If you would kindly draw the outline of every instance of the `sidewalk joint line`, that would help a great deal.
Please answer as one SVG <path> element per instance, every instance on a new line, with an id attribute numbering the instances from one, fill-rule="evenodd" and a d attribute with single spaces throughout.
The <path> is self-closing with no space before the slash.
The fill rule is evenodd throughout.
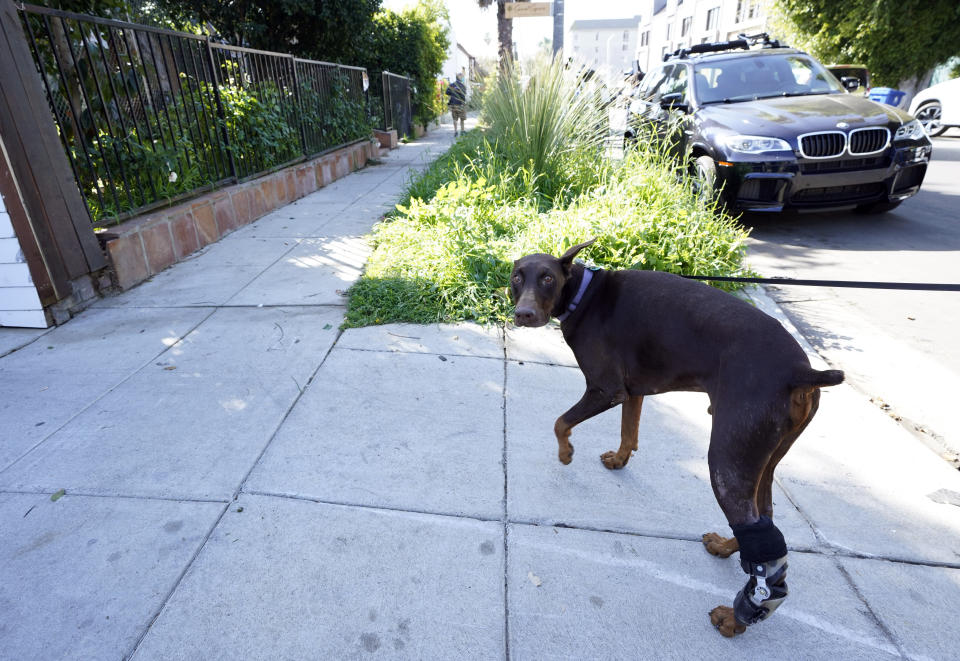
<path id="1" fill-rule="evenodd" d="M 858 587 L 849 573 L 839 560 L 834 557 L 833 564 L 842 575 L 853 592 L 865 607 L 869 617 L 903 658 L 907 659 L 911 658 L 900 639 L 884 621 L 872 606 Z"/>
<path id="2" fill-rule="evenodd" d="M 100 493 L 71 489 L 65 489 L 64 497 L 71 497 L 96 498 L 108 499 L 112 498 L 121 499 L 186 503 L 206 503 L 229 504 L 229 498 L 208 498 L 165 496 L 153 496 L 136 494 Z M 0 494 L 48 496 L 58 492 L 54 490 L 44 489 L 33 490 L 15 489 L 7 489 L 0 487 Z"/>
<path id="3" fill-rule="evenodd" d="M 207 532 L 203 540 L 198 546 L 185 565 L 170 589 L 138 638 L 128 654 L 124 655 L 123 659 L 130 659 L 135 656 L 143 641 L 149 633 L 155 623 L 167 606 L 169 602 L 182 583 L 186 575 L 191 569 L 199 555 L 205 547 L 213 533 L 219 525 L 229 508 L 230 502 L 223 503 L 223 508 Z"/>
<path id="4" fill-rule="evenodd" d="M 503 521 L 498 517 L 486 517 L 478 515 L 463 514 L 426 510 L 420 510 L 396 506 L 382 505 L 374 505 L 355 502 L 329 500 L 317 497 L 298 495 L 256 490 L 244 490 L 238 495 L 247 495 L 292 500 L 345 508 L 398 513 L 402 513 L 438 517 L 448 519 L 469 520 L 484 523 L 497 523 L 502 525 Z"/>
<path id="5" fill-rule="evenodd" d="M 380 353 L 429 356 L 451 358 L 466 358 L 503 361 L 503 357 L 453 353 L 447 353 L 427 351 L 413 351 L 386 349 L 380 349 L 342 346 L 338 349 L 345 351 L 351 351 L 369 353 Z"/>
<path id="6" fill-rule="evenodd" d="M 302 387 L 298 385 L 298 393 L 271 434 L 263 447 L 233 493 L 231 500 L 235 501 L 243 490 L 251 474 L 255 470 L 293 411 L 310 386 L 332 352 L 343 334 L 343 330 L 337 328 L 337 335 L 319 363 Z"/>
<path id="7" fill-rule="evenodd" d="M 504 580 L 504 656 L 506 661 L 511 660 L 510 641 L 509 581 L 509 547 L 508 472 L 508 437 L 507 412 L 508 365 L 505 327 L 501 324 L 498 331 L 502 346 L 503 381 L 502 394 L 503 440 L 502 460 L 504 485 L 503 490 L 503 535 L 504 551 L 503 558 Z"/>

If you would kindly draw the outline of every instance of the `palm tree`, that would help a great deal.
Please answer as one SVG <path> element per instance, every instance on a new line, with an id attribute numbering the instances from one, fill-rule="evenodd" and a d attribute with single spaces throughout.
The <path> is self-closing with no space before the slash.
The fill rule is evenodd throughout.
<path id="1" fill-rule="evenodd" d="M 508 61 L 513 59 L 512 44 L 512 19 L 507 19 L 505 13 L 505 5 L 508 0 L 477 0 L 480 8 L 486 8 L 496 2 L 497 6 L 498 32 L 499 51 L 500 67 L 505 66 Z M 519 1 L 529 1 L 527 0 L 516 0 Z"/>

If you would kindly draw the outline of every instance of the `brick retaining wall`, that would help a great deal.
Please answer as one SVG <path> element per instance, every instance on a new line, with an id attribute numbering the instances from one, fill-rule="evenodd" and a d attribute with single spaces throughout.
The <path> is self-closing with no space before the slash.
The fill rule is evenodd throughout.
<path id="1" fill-rule="evenodd" d="M 379 144 L 375 140 L 355 143 L 315 159 L 289 167 L 254 180 L 214 191 L 184 203 L 131 219 L 99 235 L 110 261 L 114 285 L 124 290 L 136 285 L 205 246 L 217 241 L 223 236 L 295 200 L 303 197 L 360 168 L 379 153 Z"/>

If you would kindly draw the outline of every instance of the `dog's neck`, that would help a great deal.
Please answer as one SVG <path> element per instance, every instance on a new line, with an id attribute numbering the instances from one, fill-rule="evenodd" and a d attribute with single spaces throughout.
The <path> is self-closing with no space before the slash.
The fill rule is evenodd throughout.
<path id="1" fill-rule="evenodd" d="M 581 303 L 584 295 L 593 277 L 593 273 L 580 264 L 572 264 L 571 272 L 562 289 L 560 299 L 552 312 L 552 316 L 556 317 L 561 323 L 571 315 Z"/>

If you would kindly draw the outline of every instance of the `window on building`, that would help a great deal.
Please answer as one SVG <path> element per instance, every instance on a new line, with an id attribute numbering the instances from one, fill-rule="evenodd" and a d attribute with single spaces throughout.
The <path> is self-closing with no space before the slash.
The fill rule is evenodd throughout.
<path id="1" fill-rule="evenodd" d="M 599 32 L 598 32 L 596 33 L 595 34 L 595 41 L 599 41 Z"/>
<path id="2" fill-rule="evenodd" d="M 718 16 L 719 12 L 719 7 L 715 7 L 707 12 L 706 23 L 706 30 L 714 30 L 717 25 Z"/>
<path id="3" fill-rule="evenodd" d="M 644 31 L 641 35 L 641 44 L 640 42 L 641 47 L 645 47 L 649 45 L 649 40 L 650 32 L 648 31 Z"/>
<path id="4" fill-rule="evenodd" d="M 624 31 L 623 34 L 623 42 L 629 42 L 629 31 Z"/>
<path id="5" fill-rule="evenodd" d="M 681 31 L 681 38 L 687 35 L 692 25 L 692 15 L 691 17 L 687 17 L 682 20 Z"/>
<path id="6" fill-rule="evenodd" d="M 666 26 L 666 39 L 668 42 L 671 38 L 672 26 L 669 22 Z"/>
<path id="7" fill-rule="evenodd" d="M 669 46 L 662 46 L 661 57 L 662 58 L 667 55 L 670 51 Z"/>
<path id="8" fill-rule="evenodd" d="M 622 44 L 622 51 L 627 51 L 629 48 L 629 43 L 626 42 Z"/>
<path id="9" fill-rule="evenodd" d="M 738 0 L 735 19 L 736 23 L 740 23 L 744 21 L 751 20 L 759 17 L 761 8 L 759 0 Z"/>

